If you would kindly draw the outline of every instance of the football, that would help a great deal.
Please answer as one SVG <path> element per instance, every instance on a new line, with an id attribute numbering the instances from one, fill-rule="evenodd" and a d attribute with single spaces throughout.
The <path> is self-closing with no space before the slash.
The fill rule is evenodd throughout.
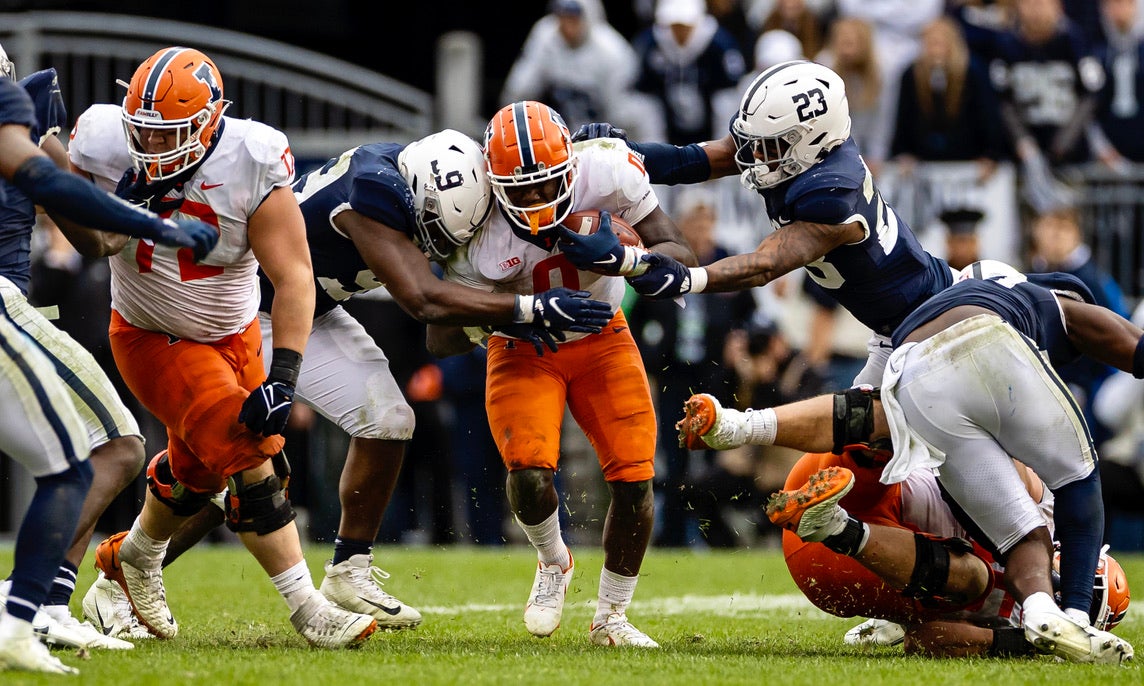
<path id="1" fill-rule="evenodd" d="M 598 210 L 582 210 L 571 213 L 563 223 L 565 227 L 582 235 L 593 235 L 600 227 L 600 214 Z M 611 221 L 612 229 L 624 246 L 643 247 L 641 238 L 631 225 L 615 213 L 611 213 Z"/>

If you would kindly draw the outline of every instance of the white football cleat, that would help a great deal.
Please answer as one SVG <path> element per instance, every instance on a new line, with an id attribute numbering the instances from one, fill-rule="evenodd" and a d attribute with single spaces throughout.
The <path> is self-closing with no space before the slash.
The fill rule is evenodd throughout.
<path id="1" fill-rule="evenodd" d="M 1074 620 L 1062 611 L 1050 611 L 1031 612 L 1026 609 L 1023 619 L 1025 638 L 1042 652 L 1054 654 L 1069 661 L 1104 664 L 1119 664 L 1131 661 L 1134 653 L 1133 648 L 1127 641 L 1109 632 L 1099 630 Z"/>
<path id="2" fill-rule="evenodd" d="M 0 639 L 0 671 L 11 670 L 59 674 L 79 674 L 78 670 L 65 664 L 50 653 L 45 645 L 38 640 L 33 632 L 28 632 L 27 635 L 16 637 Z"/>
<path id="3" fill-rule="evenodd" d="M 312 645 L 321 648 L 334 649 L 351 646 L 368 638 L 378 627 L 377 622 L 372 616 L 350 612 L 336 605 L 319 592 L 314 592 L 304 603 L 291 614 L 290 620 L 296 631 Z"/>
<path id="4" fill-rule="evenodd" d="M 574 560 L 570 557 L 570 564 L 565 570 L 558 564 L 545 564 L 538 561 L 532 589 L 524 611 L 524 622 L 527 630 L 533 635 L 539 637 L 548 637 L 560 626 L 566 593 L 574 572 Z"/>
<path id="5" fill-rule="evenodd" d="M 628 646 L 644 648 L 660 648 L 659 644 L 629 622 L 625 614 L 611 613 L 603 624 L 590 626 L 590 639 L 593 644 L 604 646 Z"/>
<path id="6" fill-rule="evenodd" d="M 167 603 L 161 568 L 153 569 L 141 569 L 120 558 L 120 568 L 117 578 L 112 577 L 126 593 L 137 618 L 151 633 L 160 638 L 167 639 L 174 639 L 178 632 L 178 626 Z"/>
<path id="7" fill-rule="evenodd" d="M 115 650 L 129 650 L 134 648 L 133 643 L 100 633 L 90 622 L 81 622 L 72 616 L 66 605 L 42 606 L 33 621 L 33 630 L 46 645 L 74 648 Z"/>
<path id="8" fill-rule="evenodd" d="M 747 444 L 750 436 L 751 415 L 755 410 L 740 411 L 732 408 L 724 408 L 713 395 L 702 393 L 693 395 L 684 404 L 685 417 L 675 425 L 679 432 L 680 446 L 693 450 L 707 449 L 726 450 L 739 447 Z"/>
<path id="9" fill-rule="evenodd" d="M 867 645 L 892 646 L 900 644 L 904 641 L 905 631 L 901 625 L 882 619 L 869 619 L 847 631 L 843 638 L 845 645 Z"/>
<path id="10" fill-rule="evenodd" d="M 88 590 L 82 601 L 84 616 L 96 629 L 107 636 L 135 641 L 153 638 L 152 634 L 140 623 L 133 610 L 130 601 L 119 585 L 109 579 L 100 570 L 96 580 Z"/>
<path id="11" fill-rule="evenodd" d="M 348 611 L 372 616 L 377 622 L 379 629 L 401 629 L 417 627 L 423 619 L 419 612 L 381 589 L 382 582 L 391 576 L 372 564 L 373 555 L 358 554 L 336 565 L 326 564 L 326 574 L 319 589 L 325 597 L 340 607 Z"/>

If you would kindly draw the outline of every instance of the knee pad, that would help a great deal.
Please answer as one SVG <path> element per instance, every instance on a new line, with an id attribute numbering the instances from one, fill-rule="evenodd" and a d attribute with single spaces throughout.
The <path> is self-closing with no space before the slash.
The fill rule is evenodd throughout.
<path id="1" fill-rule="evenodd" d="M 916 599 L 924 605 L 928 605 L 942 601 L 947 602 L 956 600 L 943 595 L 949 577 L 951 552 L 962 554 L 972 553 L 974 548 L 966 541 L 959 538 L 939 538 L 915 532 L 915 565 L 910 581 L 901 593 L 905 596 Z"/>
<path id="2" fill-rule="evenodd" d="M 880 389 L 867 385 L 859 385 L 834 394 L 833 399 L 833 442 L 832 453 L 838 455 L 846 451 L 866 451 L 880 454 L 887 460 L 893 454 L 889 439 L 881 439 L 872 442 L 871 438 L 874 428 L 874 400 L 880 399 Z"/>
<path id="3" fill-rule="evenodd" d="M 147 487 L 154 497 L 171 509 L 176 516 L 186 517 L 195 514 L 210 501 L 212 494 L 195 492 L 178 482 L 173 475 L 169 462 L 167 451 L 163 451 L 152 459 L 147 468 L 146 475 Z"/>
<path id="4" fill-rule="evenodd" d="M 238 474 L 228 480 L 229 493 L 226 498 L 225 506 L 227 527 L 236 533 L 253 532 L 259 535 L 265 535 L 281 529 L 295 519 L 296 515 L 289 501 L 286 486 L 289 480 L 289 465 L 281 451 L 272 459 L 276 474 L 252 484 L 244 484 Z"/>

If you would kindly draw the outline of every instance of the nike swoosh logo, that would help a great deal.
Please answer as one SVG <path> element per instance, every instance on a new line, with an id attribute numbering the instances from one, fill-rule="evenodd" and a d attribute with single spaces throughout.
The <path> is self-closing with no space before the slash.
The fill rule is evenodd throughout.
<path id="1" fill-rule="evenodd" d="M 665 282 L 662 287 L 658 289 L 651 294 L 653 297 L 658 295 L 671 286 L 675 280 L 674 275 L 667 275 L 665 278 Z"/>
<path id="2" fill-rule="evenodd" d="M 201 182 L 200 189 L 205 191 L 219 187 L 225 184 L 224 183 L 208 184 L 204 181 L 205 182 Z"/>
<path id="3" fill-rule="evenodd" d="M 380 609 L 390 616 L 397 616 L 401 611 L 401 607 L 394 608 L 390 608 L 362 597 L 358 596 L 359 599 L 370 605 Z"/>
<path id="4" fill-rule="evenodd" d="M 104 620 L 100 611 L 98 605 L 96 605 L 96 610 L 97 620 L 99 624 L 100 629 L 104 635 L 110 635 L 111 629 Z"/>
<path id="5" fill-rule="evenodd" d="M 617 261 L 616 256 L 609 254 L 606 259 L 596 260 L 593 264 L 604 266 L 613 263 Z"/>

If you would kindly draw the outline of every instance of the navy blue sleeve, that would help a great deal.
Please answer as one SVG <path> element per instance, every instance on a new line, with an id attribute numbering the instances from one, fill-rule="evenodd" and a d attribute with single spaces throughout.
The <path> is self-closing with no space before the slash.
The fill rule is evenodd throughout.
<path id="1" fill-rule="evenodd" d="M 1053 491 L 1055 497 L 1054 516 L 1056 535 L 1061 547 L 1061 598 L 1063 607 L 1080 609 L 1088 613 L 1093 599 L 1093 581 L 1102 543 L 1104 520 L 1104 509 L 1098 470 L 1094 468 L 1087 477 L 1061 487 Z"/>
<path id="2" fill-rule="evenodd" d="M 792 220 L 833 225 L 838 225 L 846 223 L 859 213 L 857 208 L 860 190 L 841 187 L 815 189 L 789 201 L 790 213 Z"/>
<path id="3" fill-rule="evenodd" d="M 37 124 L 33 102 L 25 90 L 8 78 L 0 77 L 0 125 L 11 124 L 21 125 L 33 129 Z"/>
<path id="4" fill-rule="evenodd" d="M 395 173 L 372 173 L 356 177 L 353 181 L 349 196 L 349 202 L 354 210 L 389 227 L 412 236 L 415 232 L 413 209 L 414 202 L 412 191 L 402 177 Z"/>
<path id="5" fill-rule="evenodd" d="M 38 140 L 47 135 L 54 135 L 69 128 L 68 116 L 59 86 L 57 74 L 54 67 L 27 75 L 18 84 L 28 93 L 34 104 L 38 127 L 33 132 L 33 137 Z"/>

